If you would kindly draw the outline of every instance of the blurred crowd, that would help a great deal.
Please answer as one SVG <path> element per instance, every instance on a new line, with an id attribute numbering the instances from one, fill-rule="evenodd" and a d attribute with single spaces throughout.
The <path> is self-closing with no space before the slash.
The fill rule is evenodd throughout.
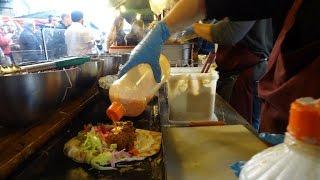
<path id="1" fill-rule="evenodd" d="M 124 24 L 126 20 L 120 16 L 116 17 L 112 27 L 108 27 L 111 32 L 107 35 L 101 31 L 95 31 L 97 28 L 90 22 L 84 22 L 84 13 L 79 11 L 73 11 L 71 14 L 64 13 L 59 16 L 48 15 L 47 19 L 43 21 L 32 19 L 17 20 L 13 19 L 6 21 L 0 21 L 0 65 L 21 64 L 27 64 L 36 62 L 56 59 L 68 56 L 78 56 L 94 54 L 101 54 L 106 53 L 111 46 L 134 46 L 138 44 L 152 27 L 152 22 L 147 27 L 143 20 L 132 20 L 130 29 L 124 29 Z"/>
<path id="2" fill-rule="evenodd" d="M 4 18 L 4 16 L 0 22 L 0 65 L 21 64 L 27 64 L 31 62 L 36 62 L 44 60 L 62 57 L 67 55 L 65 41 L 64 32 L 67 27 L 71 25 L 70 15 L 66 14 L 61 14 L 61 21 L 54 21 L 52 15 L 49 15 L 47 23 L 41 23 L 41 21 L 33 19 L 12 19 L 8 17 Z"/>
<path id="3" fill-rule="evenodd" d="M 114 24 L 110 33 L 108 37 L 107 46 L 107 47 L 114 46 L 134 46 L 136 45 L 142 40 L 146 33 L 144 22 L 141 20 L 134 20 L 131 25 L 131 29 L 129 33 L 125 34 L 123 27 L 124 22 L 124 18 L 120 16 L 115 19 Z"/>

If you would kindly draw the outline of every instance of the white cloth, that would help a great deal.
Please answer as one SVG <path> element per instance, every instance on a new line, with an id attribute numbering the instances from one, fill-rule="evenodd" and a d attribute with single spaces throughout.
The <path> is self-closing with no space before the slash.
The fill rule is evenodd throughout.
<path id="1" fill-rule="evenodd" d="M 92 52 L 92 48 L 94 44 L 94 39 L 89 30 L 80 23 L 76 22 L 73 22 L 71 26 L 65 31 L 65 41 L 67 46 L 67 50 L 68 56 L 82 56 L 88 54 L 90 54 Z"/>

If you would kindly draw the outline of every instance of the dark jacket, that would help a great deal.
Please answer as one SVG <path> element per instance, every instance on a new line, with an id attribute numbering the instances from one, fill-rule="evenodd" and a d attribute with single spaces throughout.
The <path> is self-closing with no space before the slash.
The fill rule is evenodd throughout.
<path id="1" fill-rule="evenodd" d="M 54 28 L 59 29 L 66 29 L 70 26 L 67 26 L 60 21 L 59 24 Z"/>
<path id="2" fill-rule="evenodd" d="M 22 60 L 25 61 L 37 61 L 41 59 L 42 59 L 41 52 L 40 40 L 37 38 L 36 34 L 32 32 L 32 30 L 25 28 L 23 32 L 21 34 L 19 40 L 20 47 L 22 52 Z"/>

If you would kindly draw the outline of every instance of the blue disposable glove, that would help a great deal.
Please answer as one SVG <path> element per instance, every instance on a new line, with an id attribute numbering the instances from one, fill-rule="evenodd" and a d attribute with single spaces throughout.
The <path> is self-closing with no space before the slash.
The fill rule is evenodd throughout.
<path id="1" fill-rule="evenodd" d="M 154 29 L 150 31 L 147 35 L 132 51 L 128 61 L 119 72 L 119 77 L 120 77 L 126 73 L 132 68 L 139 64 L 146 63 L 150 65 L 152 69 L 154 76 L 155 80 L 159 83 L 161 80 L 161 69 L 159 64 L 159 60 L 161 49 L 161 47 L 164 43 L 169 37 L 170 33 L 168 28 L 164 22 L 159 22 Z"/>
<path id="2" fill-rule="evenodd" d="M 272 145 L 276 145 L 282 143 L 283 143 L 284 139 L 285 136 L 282 134 L 276 134 L 264 133 L 260 133 L 259 136 L 259 138 L 263 140 Z"/>
<path id="3" fill-rule="evenodd" d="M 240 174 L 242 169 L 246 162 L 247 161 L 240 161 L 236 162 L 230 165 L 231 170 L 232 170 L 235 175 L 235 176 L 239 177 Z"/>

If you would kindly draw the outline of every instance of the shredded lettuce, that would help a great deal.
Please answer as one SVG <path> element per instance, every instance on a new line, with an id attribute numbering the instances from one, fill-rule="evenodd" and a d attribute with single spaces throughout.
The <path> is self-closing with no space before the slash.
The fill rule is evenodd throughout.
<path id="1" fill-rule="evenodd" d="M 109 163 L 112 158 L 112 154 L 109 152 L 104 152 L 100 154 L 93 158 L 92 157 L 91 164 L 92 166 L 99 169 L 100 168 L 102 167 L 100 166 L 104 166 L 108 164 L 109 164 Z"/>
<path id="2" fill-rule="evenodd" d="M 116 151 L 117 147 L 117 144 L 111 144 L 110 147 L 111 152 L 112 151 Z"/>
<path id="3" fill-rule="evenodd" d="M 86 134 L 86 138 L 84 142 L 81 146 L 81 148 L 85 151 L 96 151 L 94 150 L 101 151 L 102 149 L 102 143 L 99 137 L 95 132 L 93 128 Z"/>
<path id="4" fill-rule="evenodd" d="M 91 151 L 89 150 L 86 151 L 85 162 L 89 164 L 90 164 L 92 160 L 95 156 L 96 155 L 94 155 L 96 151 L 92 150 Z"/>

